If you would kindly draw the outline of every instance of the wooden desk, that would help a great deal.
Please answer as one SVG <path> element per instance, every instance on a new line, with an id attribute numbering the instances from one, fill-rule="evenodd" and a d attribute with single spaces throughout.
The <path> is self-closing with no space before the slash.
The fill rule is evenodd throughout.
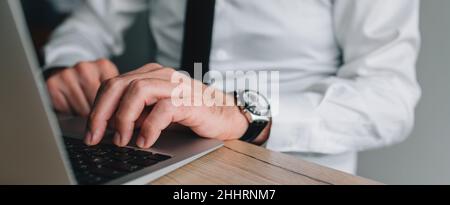
<path id="1" fill-rule="evenodd" d="M 298 159 L 298 158 L 283 154 L 270 151 L 266 149 L 239 141 L 230 141 L 225 143 L 224 147 L 201 158 L 151 183 L 157 185 L 213 185 L 217 184 L 222 185 L 251 185 L 255 184 L 264 185 L 278 184 L 297 185 L 355 185 L 359 184 L 378 185 L 381 183 L 360 177 L 351 175 Z"/>

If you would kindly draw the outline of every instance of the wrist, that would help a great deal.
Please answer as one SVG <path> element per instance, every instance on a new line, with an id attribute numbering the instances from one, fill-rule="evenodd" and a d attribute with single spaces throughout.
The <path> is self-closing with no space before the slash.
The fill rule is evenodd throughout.
<path id="1" fill-rule="evenodd" d="M 271 121 L 270 121 L 261 133 L 252 143 L 258 145 L 262 145 L 269 139 L 272 123 Z"/>
<path id="2" fill-rule="evenodd" d="M 257 91 L 247 90 L 243 90 L 237 91 L 234 94 L 235 103 L 242 116 L 247 120 L 247 129 L 243 135 L 239 139 L 250 143 L 259 144 L 263 144 L 268 138 L 270 133 L 271 123 L 270 110 L 270 106 L 269 102 L 265 96 L 261 94 Z"/>
<path id="3" fill-rule="evenodd" d="M 232 125 L 230 128 L 230 132 L 231 130 L 232 134 L 230 134 L 232 140 L 237 140 L 239 139 L 245 134 L 249 127 L 250 123 L 247 116 L 241 110 L 237 105 L 235 105 L 231 108 L 233 111 L 233 117 L 231 118 L 232 120 Z"/>

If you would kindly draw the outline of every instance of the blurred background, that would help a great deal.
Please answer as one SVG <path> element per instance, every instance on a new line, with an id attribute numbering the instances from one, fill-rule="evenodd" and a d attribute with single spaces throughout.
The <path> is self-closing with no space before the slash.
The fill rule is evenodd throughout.
<path id="1" fill-rule="evenodd" d="M 450 0 L 422 0 L 421 5 L 421 20 L 420 24 L 422 36 L 422 48 L 417 67 L 418 78 L 423 90 L 422 98 L 416 112 L 416 126 L 410 138 L 402 144 L 379 150 L 362 153 L 359 159 L 359 175 L 378 180 L 390 184 L 450 184 L 450 22 Z"/>
<path id="2" fill-rule="evenodd" d="M 39 59 L 41 65 L 43 65 L 43 57 L 42 48 L 47 41 L 53 29 L 54 29 L 68 17 L 84 0 L 21 0 L 32 37 Z M 153 51 L 154 44 L 150 38 L 150 31 L 148 30 L 147 19 L 148 14 L 144 12 L 139 14 L 135 23 L 125 34 L 126 44 L 126 50 L 122 56 L 117 56 L 112 59 L 114 63 L 116 63 L 122 73 L 132 70 L 141 66 L 146 63 L 153 61 L 154 58 Z"/>
<path id="3" fill-rule="evenodd" d="M 427 0 L 421 2 L 421 29 L 423 40 L 422 48 L 417 67 L 418 78 L 423 90 L 423 96 L 416 113 L 416 127 L 408 140 L 401 144 L 382 149 L 365 152 L 360 154 L 359 159 L 358 175 L 380 181 L 389 184 L 450 184 L 450 25 L 448 21 L 450 17 L 450 0 Z M 34 42 L 42 62 L 42 55 L 40 51 L 52 30 L 66 18 L 83 0 L 22 0 Z M 153 43 L 149 36 L 149 32 L 146 20 L 147 14 L 142 12 L 134 26 L 126 33 L 127 49 L 123 56 L 116 56 L 113 60 L 123 72 L 133 69 L 153 60 Z"/>

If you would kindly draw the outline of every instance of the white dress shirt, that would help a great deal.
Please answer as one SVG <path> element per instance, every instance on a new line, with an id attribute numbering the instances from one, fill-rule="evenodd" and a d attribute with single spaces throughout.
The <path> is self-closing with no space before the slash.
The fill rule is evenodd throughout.
<path id="1" fill-rule="evenodd" d="M 356 165 L 356 152 L 388 145 L 402 141 L 408 136 L 413 127 L 415 107 L 420 97 L 420 88 L 416 79 L 415 64 L 420 45 L 420 36 L 418 28 L 419 0 L 216 0 L 216 8 L 210 68 L 215 71 L 238 70 L 280 70 L 280 101 L 279 113 L 274 116 L 270 137 L 266 144 L 267 149 L 290 153 L 347 172 L 354 173 Z M 137 12 L 148 10 L 152 37 L 156 43 L 156 57 L 158 64 L 178 68 L 181 58 L 186 0 L 88 0 L 86 4 L 80 7 L 69 20 L 57 29 L 45 49 L 47 67 L 71 66 L 78 62 L 121 54 L 124 50 L 123 33 L 131 24 Z"/>

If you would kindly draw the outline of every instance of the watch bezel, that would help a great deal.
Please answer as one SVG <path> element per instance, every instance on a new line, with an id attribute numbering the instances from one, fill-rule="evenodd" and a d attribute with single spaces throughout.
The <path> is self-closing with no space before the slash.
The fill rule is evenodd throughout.
<path id="1" fill-rule="evenodd" d="M 271 108 L 269 100 L 263 95 L 258 92 L 259 91 L 247 90 L 243 90 L 241 91 L 237 91 L 236 94 L 237 102 L 237 106 L 242 107 L 240 108 L 245 112 L 250 114 L 252 119 L 251 118 L 251 122 L 259 121 L 264 122 L 266 122 L 270 120 L 271 114 Z M 244 96 L 250 93 L 258 96 L 258 98 L 264 100 L 264 102 L 267 106 L 265 111 L 261 111 L 255 110 L 259 108 L 254 109 L 250 109 L 251 103 L 246 100 Z"/>

